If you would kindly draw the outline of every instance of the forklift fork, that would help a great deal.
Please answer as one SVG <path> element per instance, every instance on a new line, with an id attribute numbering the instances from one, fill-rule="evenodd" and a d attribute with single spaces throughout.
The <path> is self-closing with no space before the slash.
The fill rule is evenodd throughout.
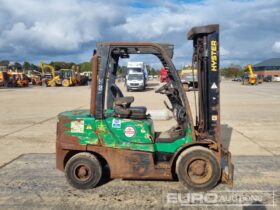
<path id="1" fill-rule="evenodd" d="M 226 183 L 230 189 L 231 188 L 233 187 L 233 165 L 231 159 L 231 155 L 230 151 L 229 151 L 226 149 L 222 147 L 221 153 L 222 155 L 222 160 L 224 160 L 228 163 L 226 165 L 228 166 L 228 170 L 227 172 L 223 169 L 222 173 L 222 177 L 221 179 L 222 183 Z"/>

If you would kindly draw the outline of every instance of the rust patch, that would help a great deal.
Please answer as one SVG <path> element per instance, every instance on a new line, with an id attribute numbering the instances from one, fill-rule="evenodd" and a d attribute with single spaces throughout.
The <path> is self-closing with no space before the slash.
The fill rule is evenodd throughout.
<path id="1" fill-rule="evenodd" d="M 139 179 L 160 179 L 171 180 L 172 178 L 171 167 L 157 167 L 154 164 L 153 154 L 148 152 L 134 151 L 122 149 L 118 149 L 102 147 L 93 145 L 88 145 L 87 149 L 88 151 L 97 153 L 103 157 L 107 162 L 110 168 L 111 178 L 116 178 Z"/>
<path id="2" fill-rule="evenodd" d="M 65 134 L 65 131 L 69 130 L 69 127 L 66 126 L 66 124 L 71 122 L 71 119 L 70 119 L 63 117 L 59 117 L 59 121 L 57 124 L 57 129 L 56 148 L 56 165 L 57 169 L 64 171 L 64 160 L 68 152 L 72 150 L 77 151 L 85 151 L 86 149 L 86 145 L 81 145 L 79 142 L 78 137 L 70 136 L 72 135 Z"/>

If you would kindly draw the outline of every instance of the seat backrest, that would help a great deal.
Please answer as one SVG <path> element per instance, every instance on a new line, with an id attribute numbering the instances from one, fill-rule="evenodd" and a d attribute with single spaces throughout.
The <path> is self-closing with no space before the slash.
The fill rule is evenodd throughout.
<path id="1" fill-rule="evenodd" d="M 123 93 L 122 92 L 117 85 L 113 84 L 114 85 L 111 85 L 110 89 L 113 97 L 114 99 L 122 97 L 124 97 Z"/>

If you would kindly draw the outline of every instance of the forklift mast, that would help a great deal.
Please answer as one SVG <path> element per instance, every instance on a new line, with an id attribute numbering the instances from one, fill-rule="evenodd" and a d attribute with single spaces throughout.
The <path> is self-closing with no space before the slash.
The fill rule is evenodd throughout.
<path id="1" fill-rule="evenodd" d="M 198 132 L 198 139 L 210 138 L 220 145 L 221 138 L 220 117 L 220 87 L 219 83 L 220 79 L 219 72 L 219 25 L 207 25 L 209 26 L 195 27 L 188 33 L 188 39 L 193 41 L 193 67 L 197 69 L 198 75 L 198 115 L 196 119 L 196 128 Z"/>

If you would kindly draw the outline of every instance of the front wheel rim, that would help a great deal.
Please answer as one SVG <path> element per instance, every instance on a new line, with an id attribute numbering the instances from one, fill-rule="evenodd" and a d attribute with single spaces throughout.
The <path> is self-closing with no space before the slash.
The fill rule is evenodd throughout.
<path id="1" fill-rule="evenodd" d="M 210 181 L 213 175 L 213 167 L 209 160 L 203 159 L 193 159 L 188 165 L 185 170 L 187 178 L 191 180 L 191 182 L 192 182 L 199 185 L 202 184 L 206 183 Z"/>
<path id="2" fill-rule="evenodd" d="M 74 175 L 77 180 L 82 181 L 86 181 L 90 179 L 91 175 L 91 171 L 89 167 L 85 165 L 78 165 L 78 166 L 74 168 Z"/>

